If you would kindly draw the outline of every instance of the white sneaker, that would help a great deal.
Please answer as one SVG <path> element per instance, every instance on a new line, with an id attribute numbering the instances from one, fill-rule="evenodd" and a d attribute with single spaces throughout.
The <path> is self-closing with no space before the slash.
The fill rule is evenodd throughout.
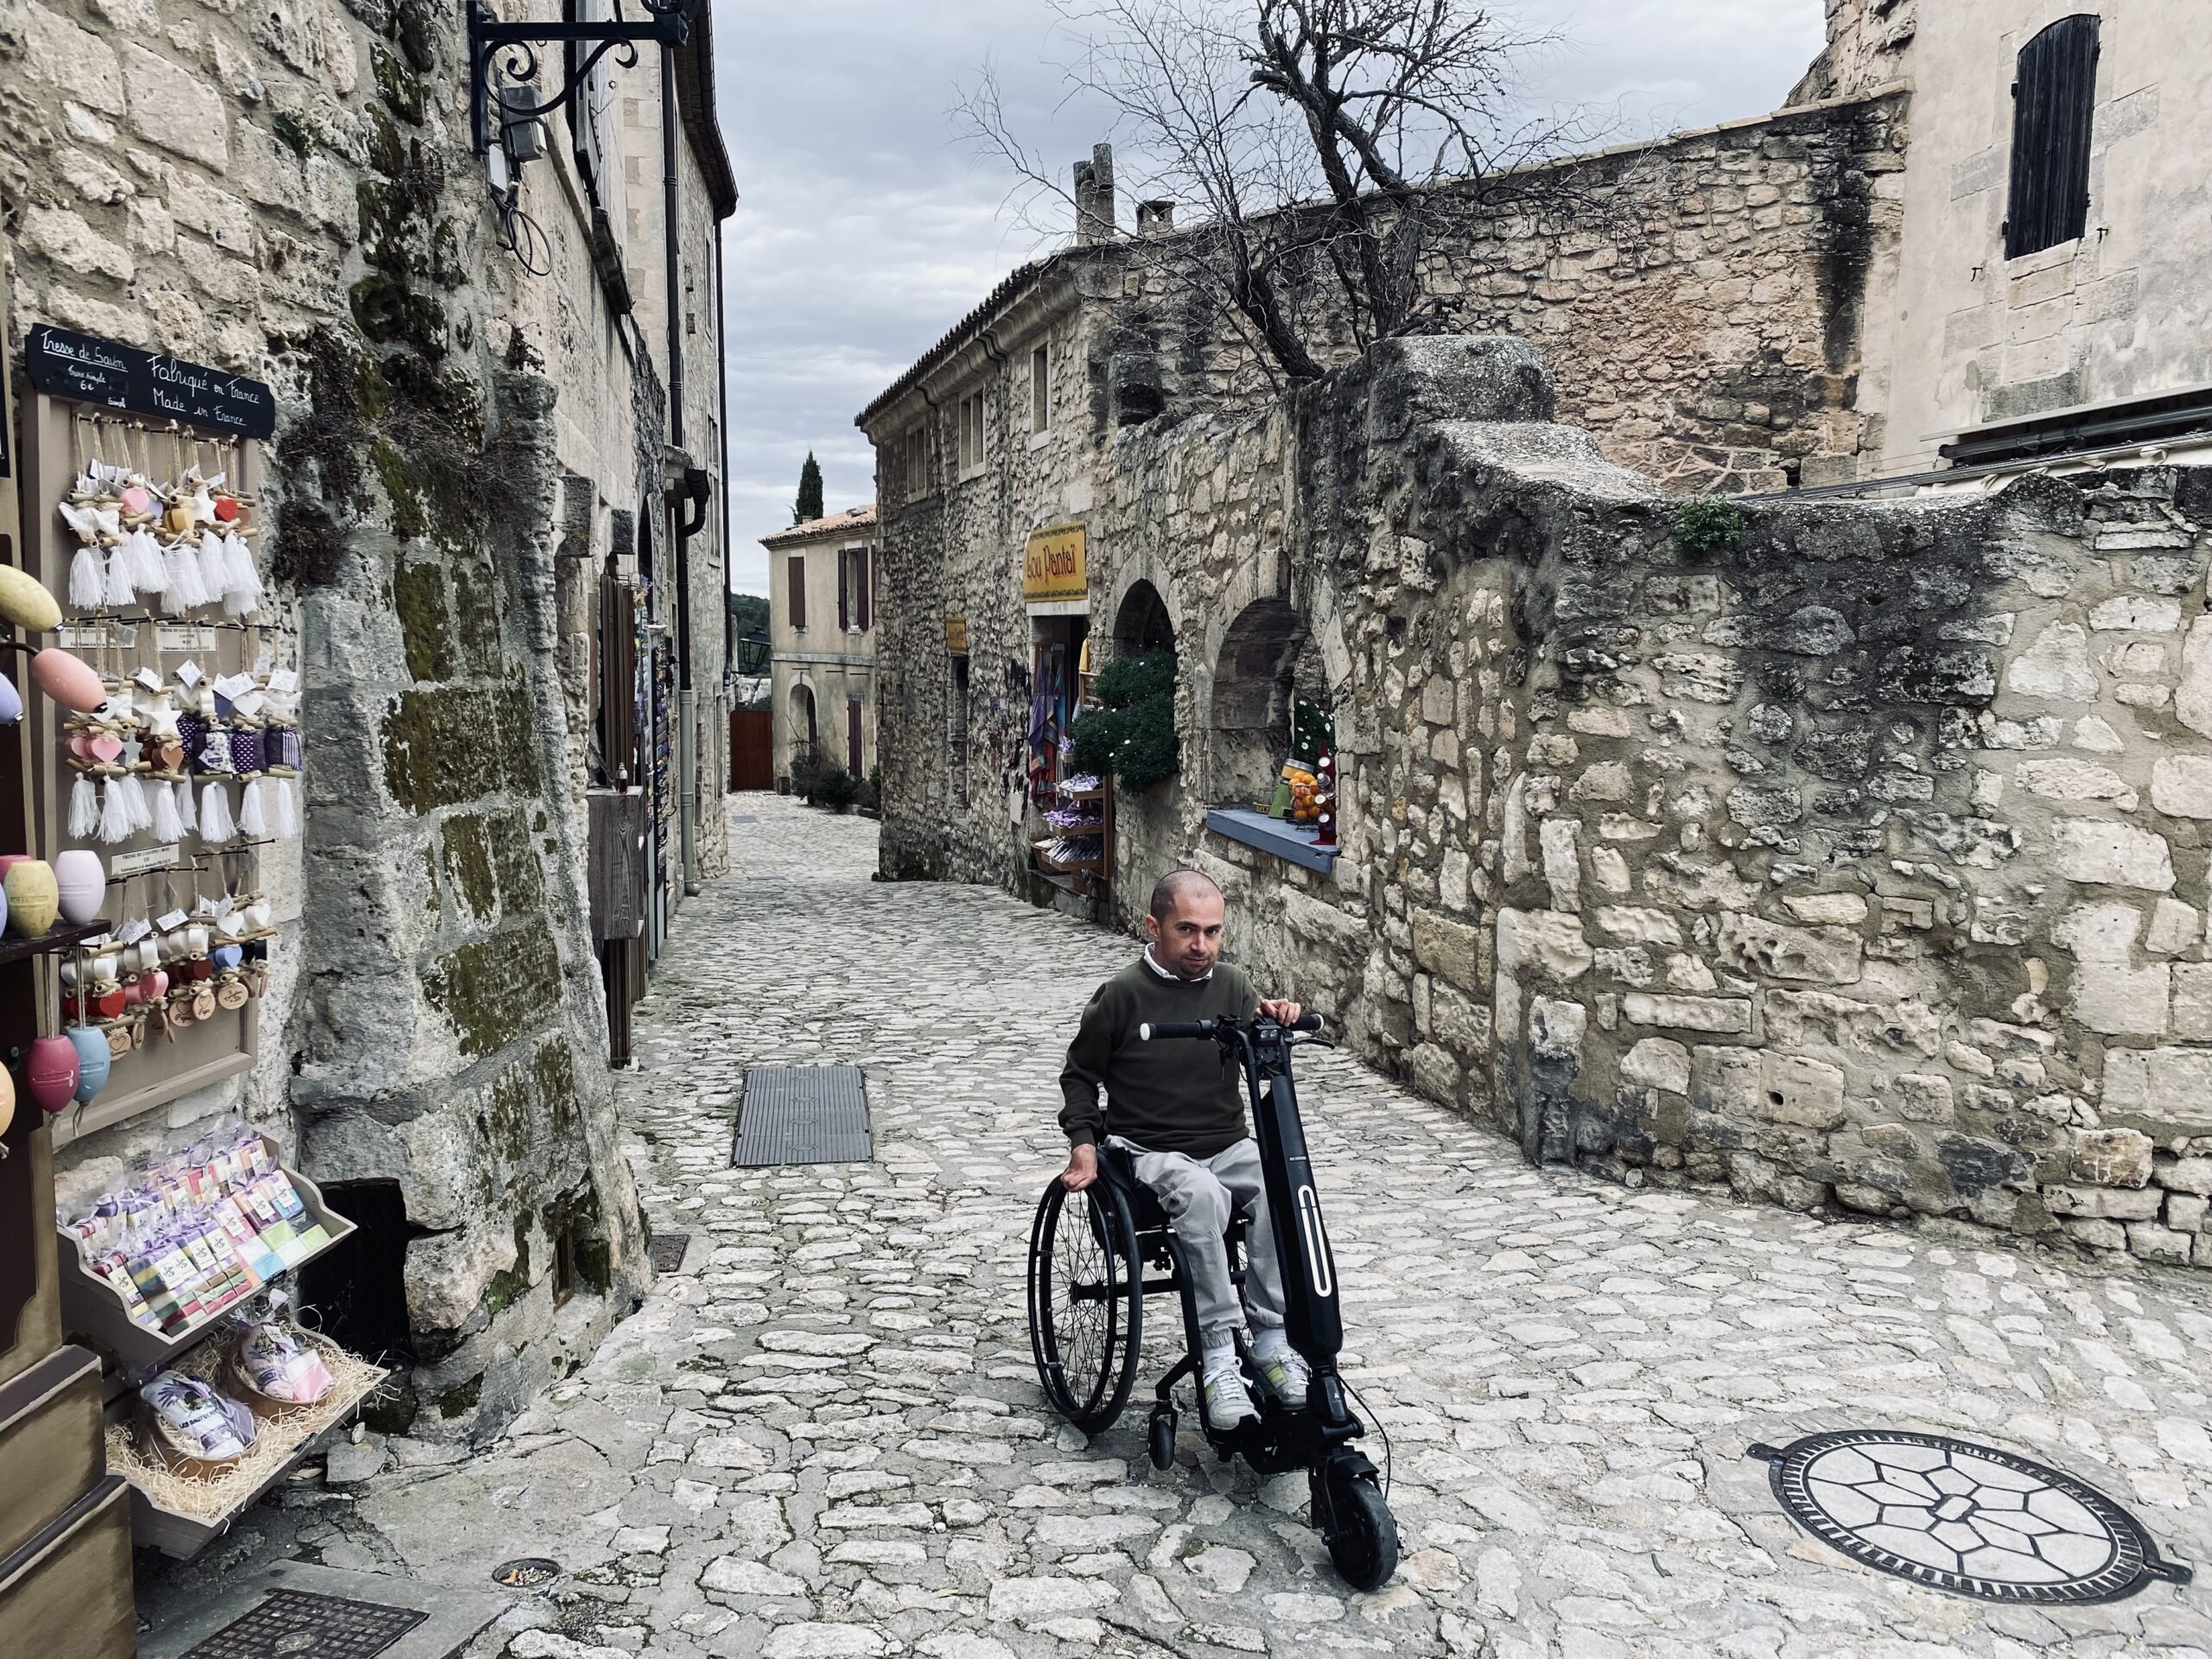
<path id="1" fill-rule="evenodd" d="M 1258 1414 L 1241 1376 L 1232 1362 L 1231 1368 L 1207 1374 L 1204 1382 L 1206 1420 L 1217 1430 L 1231 1428 L 1246 1421 L 1256 1420 Z"/>
<path id="2" fill-rule="evenodd" d="M 1253 1362 L 1262 1381 L 1281 1402 L 1295 1410 L 1305 1408 L 1311 1373 L 1307 1363 L 1289 1344 L 1281 1327 L 1262 1327 L 1256 1332 L 1250 1351 Z"/>

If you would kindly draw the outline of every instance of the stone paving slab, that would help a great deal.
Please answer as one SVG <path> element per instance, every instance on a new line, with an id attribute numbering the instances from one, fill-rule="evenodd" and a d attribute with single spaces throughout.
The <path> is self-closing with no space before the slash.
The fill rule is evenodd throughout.
<path id="1" fill-rule="evenodd" d="M 874 826 L 759 796 L 736 798 L 735 873 L 690 907 L 637 1026 L 642 1065 L 620 1081 L 623 1122 L 656 1227 L 694 1233 L 687 1266 L 492 1449 L 449 1465 L 399 1459 L 298 1540 L 324 1555 L 474 1587 L 499 1559 L 545 1554 L 569 1572 L 550 1594 L 521 1599 L 468 1649 L 474 1659 L 766 1655 L 766 1659 L 1044 1659 L 1092 1650 L 1183 1659 L 1329 1649 L 1516 1659 L 2212 1656 L 2212 1582 L 2082 1610 L 1993 1609 L 1847 1564 L 1782 1518 L 1747 1445 L 1866 1423 L 1961 1433 L 2051 1462 L 2133 1506 L 2171 1558 L 2212 1567 L 2212 1294 L 2198 1277 L 2014 1251 L 1987 1241 L 1757 1210 L 1719 1198 L 1636 1191 L 1523 1166 L 1514 1147 L 1335 1054 L 1301 1060 L 1302 1096 L 1343 1275 L 1350 1376 L 1390 1434 L 1405 1563 L 1374 1595 L 1348 1593 L 1305 1522 L 1302 1476 L 1267 1482 L 1198 1456 L 1192 1435 L 1164 1475 L 1144 1461 L 1141 1409 L 1088 1445 L 1045 1406 L 1028 1355 L 1021 1286 L 1031 1209 L 1061 1156 L 1054 1076 L 1081 1003 L 1131 948 L 1122 940 L 975 887 L 873 883 Z M 760 1172 L 727 1168 L 734 1096 L 747 1065 L 836 1064 L 867 1069 L 876 1161 Z M 1148 1336 L 1145 1385 L 1174 1352 Z"/>

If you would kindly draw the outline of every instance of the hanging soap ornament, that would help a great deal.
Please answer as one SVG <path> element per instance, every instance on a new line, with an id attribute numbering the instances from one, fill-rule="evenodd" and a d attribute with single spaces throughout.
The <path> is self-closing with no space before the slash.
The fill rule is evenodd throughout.
<path id="1" fill-rule="evenodd" d="M 16 1108 L 16 1090 L 13 1075 L 4 1065 L 0 1065 L 0 1135 L 3 1136 L 14 1120 Z M 4 1155 L 7 1150 L 4 1146 L 0 1146 L 0 1155 Z"/>
<path id="2" fill-rule="evenodd" d="M 79 1076 L 72 1096 L 78 1103 L 88 1103 L 100 1093 L 111 1077 L 112 1061 L 108 1035 L 94 1027 L 79 1026 L 69 1027 L 65 1034 L 75 1051 Z"/>
<path id="3" fill-rule="evenodd" d="M 12 726 L 21 720 L 23 713 L 23 705 L 20 693 L 11 679 L 3 673 L 0 673 L 0 728 Z"/>
<path id="4" fill-rule="evenodd" d="M 51 647 L 35 652 L 32 658 L 31 673 L 33 680 L 52 700 L 65 708 L 84 713 L 95 713 L 105 705 L 106 690 L 99 674 L 79 659 L 66 651 Z M 0 573 L 10 568 L 0 566 Z"/>
<path id="5" fill-rule="evenodd" d="M 3 883 L 8 904 L 8 927 L 20 937 L 38 939 L 52 929 L 59 912 L 59 896 L 54 869 L 43 861 L 24 857 L 7 870 Z"/>
<path id="6" fill-rule="evenodd" d="M 59 912 L 73 925 L 83 925 L 98 918 L 105 894 L 106 871 L 98 853 L 86 849 L 70 849 L 59 853 L 54 861 Z"/>
<path id="7" fill-rule="evenodd" d="M 0 564 L 0 617 L 24 632 L 45 632 L 59 626 L 62 619 L 60 605 L 45 586 L 26 572 L 11 565 Z"/>
<path id="8" fill-rule="evenodd" d="M 24 1064 L 25 1079 L 31 1099 L 48 1116 L 58 1114 L 72 1103 L 79 1080 L 79 1063 L 76 1046 L 63 1035 L 41 1035 L 29 1044 Z M 39 1025 L 41 1030 L 52 1030 L 60 1021 L 48 1019 L 44 972 L 34 969 L 39 1004 Z M 54 1005 L 58 1014 L 58 975 Z"/>

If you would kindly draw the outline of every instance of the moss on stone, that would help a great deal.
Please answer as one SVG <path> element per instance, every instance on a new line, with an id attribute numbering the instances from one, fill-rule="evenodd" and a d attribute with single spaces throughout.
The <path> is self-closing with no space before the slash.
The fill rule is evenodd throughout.
<path id="1" fill-rule="evenodd" d="M 398 566 L 393 579 L 393 601 L 400 622 L 409 674 L 418 682 L 443 682 L 455 677 L 455 660 L 451 626 L 446 611 L 443 576 L 436 564 L 419 561 Z"/>
<path id="2" fill-rule="evenodd" d="M 436 1396 L 435 1403 L 441 1417 L 448 1421 L 466 1414 L 474 1410 L 480 1397 L 484 1378 L 479 1375 Z"/>
<path id="3" fill-rule="evenodd" d="M 478 920 L 490 920 L 498 906 L 499 886 L 493 872 L 492 849 L 487 819 L 478 816 L 458 816 L 446 821 L 442 835 L 445 868 L 464 907 Z"/>
<path id="4" fill-rule="evenodd" d="M 393 1375 L 385 1386 L 376 1390 L 362 1406 L 359 1417 L 371 1432 L 389 1435 L 408 1433 L 420 1414 L 421 1402 L 411 1372 L 401 1369 Z"/>
<path id="5" fill-rule="evenodd" d="M 302 160 L 310 156 L 317 146 L 317 139 L 314 130 L 297 112 L 280 110 L 271 119 L 271 130 L 276 137 Z"/>
<path id="6" fill-rule="evenodd" d="M 503 788 L 526 798 L 538 793 L 538 768 L 531 735 L 528 694 L 518 679 L 495 685 L 420 687 L 393 698 L 384 721 L 385 780 L 392 798 L 402 809 L 421 816 L 442 807 L 474 803 Z"/>
<path id="7" fill-rule="evenodd" d="M 418 127 L 423 123 L 426 110 L 425 92 L 422 76 L 396 53 L 380 43 L 372 48 L 372 67 L 379 97 L 397 118 Z"/>
<path id="8" fill-rule="evenodd" d="M 493 1274 L 479 1303 L 479 1313 L 487 1319 L 494 1319 L 531 1287 L 530 1240 L 532 1217 L 527 1211 L 516 1215 L 513 1226 L 516 1256 L 512 1266 Z"/>
<path id="9" fill-rule="evenodd" d="M 428 915 L 434 921 L 442 912 L 442 900 L 435 848 L 427 842 L 421 849 L 424 874 L 425 908 Z"/>
<path id="10" fill-rule="evenodd" d="M 550 1016 L 558 1007 L 560 987 L 558 954 L 543 916 L 531 916 L 526 923 L 435 957 L 423 975 L 426 999 L 452 1024 L 461 1052 L 471 1058 L 492 1055 Z"/>
<path id="11" fill-rule="evenodd" d="M 494 575 L 489 559 L 471 549 L 471 556 L 455 559 L 452 569 L 455 613 L 462 648 L 470 661 L 485 672 L 495 671 L 503 657 Z"/>
<path id="12" fill-rule="evenodd" d="M 565 1039 L 557 1039 L 542 1046 L 531 1062 L 538 1097 L 547 1115 L 552 1133 L 563 1140 L 575 1130 L 581 1116 L 573 1052 Z"/>

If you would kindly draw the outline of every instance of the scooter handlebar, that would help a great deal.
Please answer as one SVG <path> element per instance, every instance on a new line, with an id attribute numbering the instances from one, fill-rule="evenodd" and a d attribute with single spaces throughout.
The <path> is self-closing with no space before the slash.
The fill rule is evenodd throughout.
<path id="1" fill-rule="evenodd" d="M 1200 1021 L 1157 1024 L 1147 1022 L 1140 1025 L 1139 1035 L 1141 1041 L 1170 1039 L 1202 1039 L 1214 1037 L 1223 1023 L 1213 1019 Z M 1324 1017 L 1317 1012 L 1309 1012 L 1284 1029 L 1301 1033 L 1319 1033 L 1326 1027 Z"/>

